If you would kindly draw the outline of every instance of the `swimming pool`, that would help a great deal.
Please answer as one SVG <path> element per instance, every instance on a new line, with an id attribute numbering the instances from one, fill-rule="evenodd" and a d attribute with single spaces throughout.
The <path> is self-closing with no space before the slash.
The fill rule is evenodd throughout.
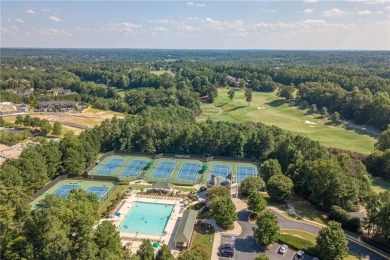
<path id="1" fill-rule="evenodd" d="M 143 202 L 134 202 L 132 207 L 128 214 L 119 226 L 120 232 L 129 233 L 135 233 L 153 235 L 163 235 L 165 228 L 174 207 L 174 205 L 168 204 L 151 203 Z"/>

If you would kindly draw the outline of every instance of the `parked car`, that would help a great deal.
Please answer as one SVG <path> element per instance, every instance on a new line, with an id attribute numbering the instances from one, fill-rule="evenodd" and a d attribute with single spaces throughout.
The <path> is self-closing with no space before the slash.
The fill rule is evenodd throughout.
<path id="1" fill-rule="evenodd" d="M 293 259 L 295 260 L 299 260 L 304 258 L 304 252 L 301 250 L 300 250 L 295 254 Z"/>
<path id="2" fill-rule="evenodd" d="M 233 257 L 234 255 L 234 250 L 233 246 L 229 245 L 231 246 L 221 247 L 219 251 L 219 255 L 223 257 Z"/>
<path id="3" fill-rule="evenodd" d="M 220 250 L 228 248 L 234 249 L 234 246 L 231 244 L 224 244 L 220 246 Z"/>
<path id="4" fill-rule="evenodd" d="M 281 245 L 278 251 L 278 253 L 282 254 L 283 255 L 287 252 L 288 248 L 288 246 L 283 244 L 284 245 Z"/>

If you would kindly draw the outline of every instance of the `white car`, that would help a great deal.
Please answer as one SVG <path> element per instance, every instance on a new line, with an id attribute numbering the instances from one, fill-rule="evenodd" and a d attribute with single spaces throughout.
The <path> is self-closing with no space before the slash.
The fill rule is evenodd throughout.
<path id="1" fill-rule="evenodd" d="M 287 252 L 288 248 L 288 246 L 283 244 L 284 245 L 281 245 L 278 251 L 278 253 L 282 254 L 283 255 Z"/>

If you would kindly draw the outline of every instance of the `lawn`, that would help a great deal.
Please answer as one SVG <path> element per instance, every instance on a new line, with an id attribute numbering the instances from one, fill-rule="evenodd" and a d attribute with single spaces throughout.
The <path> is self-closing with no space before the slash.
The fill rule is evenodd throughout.
<path id="1" fill-rule="evenodd" d="M 161 70 L 159 71 L 148 71 L 151 73 L 157 75 L 161 75 L 165 73 L 167 73 L 172 76 L 174 75 L 174 73 L 170 71 Z"/>
<path id="2" fill-rule="evenodd" d="M 376 139 L 367 135 L 360 134 L 353 130 L 346 130 L 342 125 L 336 126 L 330 125 L 328 119 L 323 119 L 318 114 L 308 115 L 304 111 L 289 105 L 278 99 L 275 92 L 269 93 L 253 92 L 253 100 L 249 106 L 245 99 L 243 90 L 237 90 L 232 102 L 228 97 L 227 92 L 227 88 L 221 88 L 213 104 L 206 103 L 202 103 L 202 107 L 203 113 L 198 117 L 198 121 L 204 121 L 209 117 L 214 120 L 220 121 L 239 122 L 261 122 L 268 125 L 274 125 L 290 132 L 308 137 L 319 142 L 325 146 L 332 147 L 337 147 L 367 154 L 373 152 Z M 309 121 L 316 124 L 306 124 Z"/>
<path id="3" fill-rule="evenodd" d="M 292 204 L 294 207 L 296 212 L 303 217 L 312 221 L 314 221 L 322 224 L 326 224 L 327 222 L 327 218 L 326 214 L 321 211 L 317 209 L 308 201 L 296 194 L 293 194 L 292 198 L 291 199 Z"/>
<path id="4" fill-rule="evenodd" d="M 192 248 L 196 245 L 200 244 L 201 246 L 205 248 L 205 249 L 208 253 L 208 255 L 207 259 L 211 259 L 212 247 L 213 247 L 214 233 L 208 234 L 206 233 L 204 228 L 201 225 L 197 224 L 194 227 L 193 236 L 191 244 L 191 248 Z"/>
<path id="5" fill-rule="evenodd" d="M 373 177 L 372 186 L 373 191 L 374 191 L 378 193 L 386 191 L 390 191 L 390 182 L 383 179 L 379 177 Z"/>
<path id="6" fill-rule="evenodd" d="M 141 190 L 141 189 L 145 190 L 152 187 L 152 185 L 135 184 L 134 184 L 132 184 L 127 187 L 130 187 L 135 190 Z"/>

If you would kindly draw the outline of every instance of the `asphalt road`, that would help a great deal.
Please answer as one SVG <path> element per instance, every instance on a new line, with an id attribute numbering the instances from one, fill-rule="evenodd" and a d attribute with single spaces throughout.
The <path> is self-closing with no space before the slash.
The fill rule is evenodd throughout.
<path id="1" fill-rule="evenodd" d="M 239 236 L 235 237 L 235 247 L 236 251 L 233 259 L 242 260 L 252 260 L 261 253 L 268 255 L 271 260 L 292 259 L 296 251 L 290 248 L 285 255 L 280 255 L 277 251 L 280 245 L 281 244 L 276 243 L 270 246 L 268 249 L 260 248 L 253 237 L 253 227 L 256 225 L 249 224 L 248 219 L 250 212 L 248 211 L 242 211 L 238 213 L 238 222 L 242 228 L 242 232 Z M 320 228 L 306 223 L 294 221 L 283 216 L 278 213 L 273 212 L 278 219 L 280 228 L 285 229 L 295 229 L 304 231 L 318 235 Z M 369 256 L 369 260 L 385 260 L 387 259 L 370 250 L 354 242 L 349 241 L 348 246 L 350 251 L 361 256 Z M 222 240 L 225 242 L 232 238 L 223 235 Z M 312 258 L 311 256 L 305 255 L 304 259 L 308 260 Z M 220 260 L 231 259 L 229 258 L 220 257 Z"/>

